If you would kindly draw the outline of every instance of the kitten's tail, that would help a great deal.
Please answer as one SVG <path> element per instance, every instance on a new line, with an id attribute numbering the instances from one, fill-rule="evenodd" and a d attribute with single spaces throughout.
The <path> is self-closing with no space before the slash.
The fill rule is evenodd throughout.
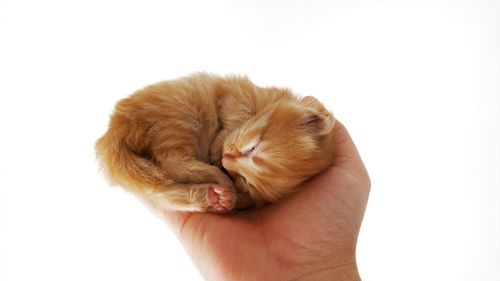
<path id="1" fill-rule="evenodd" d="M 97 141 L 95 146 L 97 159 L 100 161 L 101 167 L 107 176 L 111 184 L 116 184 L 129 189 L 130 191 L 141 192 L 158 190 L 164 187 L 170 182 L 148 156 L 146 152 L 142 153 L 134 147 L 133 143 L 141 139 L 142 135 L 139 131 L 131 129 L 129 124 L 121 124 L 114 127 L 111 123 L 109 131 Z"/>

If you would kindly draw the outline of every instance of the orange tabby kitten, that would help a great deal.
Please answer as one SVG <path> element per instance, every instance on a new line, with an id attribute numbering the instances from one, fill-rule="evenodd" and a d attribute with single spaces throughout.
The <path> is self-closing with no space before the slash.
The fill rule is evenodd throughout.
<path id="1" fill-rule="evenodd" d="M 332 155 L 331 133 L 335 122 L 333 116 L 314 97 L 297 98 L 287 89 L 257 87 L 246 78 L 236 77 L 222 77 L 205 74 L 197 74 L 181 79 L 163 82 L 149 86 L 118 102 L 109 122 L 109 130 L 96 142 L 96 153 L 112 183 L 116 183 L 139 195 L 147 197 L 162 208 L 191 211 L 228 212 L 235 208 L 242 208 L 267 202 L 275 202 L 295 191 L 302 182 L 330 166 Z"/>

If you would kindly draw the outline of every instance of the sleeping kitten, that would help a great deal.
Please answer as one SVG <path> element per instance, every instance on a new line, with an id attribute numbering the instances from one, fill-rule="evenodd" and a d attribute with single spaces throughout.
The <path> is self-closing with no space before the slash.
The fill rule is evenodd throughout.
<path id="1" fill-rule="evenodd" d="M 313 97 L 297 98 L 289 90 L 274 87 L 262 88 L 254 85 L 247 78 L 235 77 L 222 77 L 205 74 L 196 74 L 182 79 L 163 82 L 149 86 L 118 102 L 110 120 L 108 131 L 96 142 L 96 153 L 111 182 L 122 186 L 128 190 L 153 201 L 158 207 L 179 210 L 225 213 L 235 208 L 243 208 L 277 201 L 297 190 L 302 182 L 330 166 L 332 157 L 332 131 L 335 121 L 332 115 Z"/>

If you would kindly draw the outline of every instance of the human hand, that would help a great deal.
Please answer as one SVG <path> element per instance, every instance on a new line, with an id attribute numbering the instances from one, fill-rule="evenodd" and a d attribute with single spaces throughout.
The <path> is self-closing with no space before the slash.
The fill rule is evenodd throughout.
<path id="1" fill-rule="evenodd" d="M 178 237 L 196 266 L 206 280 L 359 280 L 356 264 L 355 254 L 357 238 L 366 206 L 370 188 L 370 180 L 356 148 L 344 126 L 337 121 L 334 132 L 336 156 L 332 167 L 305 183 L 301 191 L 278 203 L 259 208 L 227 215 L 162 211 L 161 215 Z"/>

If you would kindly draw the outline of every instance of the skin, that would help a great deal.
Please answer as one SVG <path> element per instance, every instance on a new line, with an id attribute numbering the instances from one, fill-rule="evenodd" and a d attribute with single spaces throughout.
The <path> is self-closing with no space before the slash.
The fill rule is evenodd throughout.
<path id="1" fill-rule="evenodd" d="M 172 229 L 203 276 L 207 280 L 360 280 L 356 264 L 355 252 L 357 239 L 370 191 L 370 180 L 356 147 L 344 126 L 339 121 L 334 128 L 336 155 L 333 166 L 305 183 L 301 191 L 278 203 L 261 208 L 224 215 L 205 213 L 172 212 L 156 210 L 160 216 Z"/>

